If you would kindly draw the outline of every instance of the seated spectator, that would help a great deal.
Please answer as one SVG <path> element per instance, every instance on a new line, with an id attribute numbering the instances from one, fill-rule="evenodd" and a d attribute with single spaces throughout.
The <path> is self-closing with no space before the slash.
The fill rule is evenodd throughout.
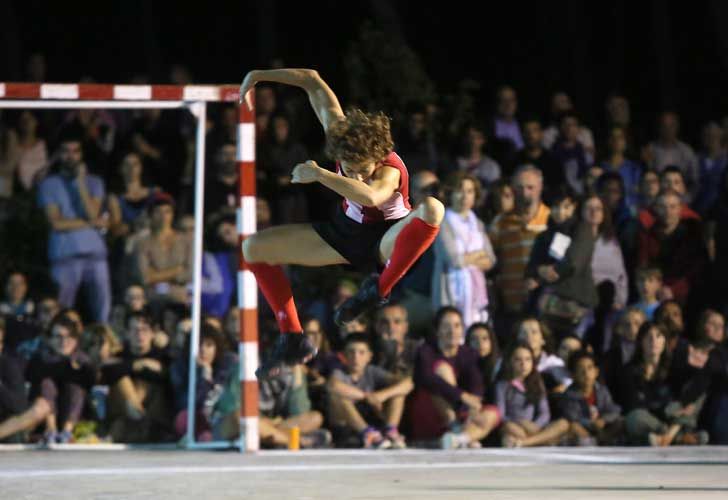
<path id="1" fill-rule="evenodd" d="M 565 178 L 568 184 L 576 193 L 581 194 L 583 190 L 582 180 L 586 173 L 588 167 L 591 162 L 583 146 L 578 142 L 579 120 L 577 116 L 572 112 L 566 112 L 559 120 L 560 133 L 558 138 L 551 149 L 552 153 L 563 169 Z"/>
<path id="2" fill-rule="evenodd" d="M 685 412 L 685 407 L 670 403 L 677 402 L 668 382 L 670 356 L 667 350 L 667 333 L 663 326 L 646 321 L 641 327 L 638 335 L 635 356 L 621 373 L 619 385 L 625 413 L 625 424 L 628 440 L 636 444 L 649 444 L 653 446 L 668 446 L 675 441 L 686 422 L 681 418 Z M 678 443 L 687 444 L 686 439 L 679 439 Z"/>
<path id="3" fill-rule="evenodd" d="M 560 400 L 561 412 L 564 418 L 571 423 L 571 431 L 577 439 L 577 444 L 582 445 L 592 446 L 597 444 L 611 446 L 619 444 L 623 433 L 623 421 L 621 415 L 621 409 L 613 400 L 608 388 L 598 381 L 599 371 L 593 354 L 583 350 L 572 354 L 569 360 L 569 370 L 574 380 Z"/>
<path id="4" fill-rule="evenodd" d="M 412 378 L 397 379 L 394 375 L 379 367 L 371 364 L 372 352 L 367 334 L 352 333 L 346 337 L 345 350 L 347 365 L 344 370 L 336 369 L 329 380 L 329 418 L 334 426 L 359 435 L 364 448 L 404 448 L 407 444 L 398 429 L 404 407 L 404 398 L 413 388 Z"/>
<path id="5" fill-rule="evenodd" d="M 202 259 L 202 272 L 201 295 L 202 310 L 205 314 L 219 318 L 223 318 L 230 307 L 236 288 L 238 264 L 238 248 L 239 244 L 237 231 L 234 215 L 220 215 L 213 218 L 209 223 L 211 230 L 208 234 L 207 243 Z"/>
<path id="6" fill-rule="evenodd" d="M 236 413 L 221 414 L 217 407 L 225 387 L 238 380 L 237 373 L 237 358 L 227 347 L 222 331 L 206 323 L 201 326 L 199 349 L 196 361 L 196 385 L 194 394 L 195 400 L 195 441 L 233 440 L 239 432 Z M 189 336 L 185 355 L 178 357 L 170 367 L 170 379 L 174 393 L 175 427 L 178 438 L 184 437 L 187 430 L 189 376 Z"/>
<path id="7" fill-rule="evenodd" d="M 286 366 L 275 376 L 260 381 L 260 418 L 259 429 L 261 442 L 264 446 L 277 447 L 288 447 L 290 443 L 290 430 L 295 427 L 299 428 L 300 436 L 300 447 L 305 448 L 319 448 L 328 447 L 332 442 L 331 434 L 328 430 L 322 429 L 323 417 L 319 411 L 312 409 L 312 404 L 308 394 L 305 372 L 303 366 L 299 364 L 292 366 Z"/>
<path id="8" fill-rule="evenodd" d="M 684 318 L 682 307 L 676 300 L 669 299 L 662 302 L 660 306 L 655 311 L 654 318 L 654 322 L 663 326 L 667 334 L 667 347 L 669 354 L 674 351 L 680 339 L 687 338 Z"/>
<path id="9" fill-rule="evenodd" d="M 656 267 L 661 270 L 665 286 L 669 288 L 674 298 L 684 304 L 693 285 L 700 279 L 706 258 L 706 253 L 703 243 L 702 229 L 699 221 L 681 218 L 681 200 L 678 194 L 673 191 L 665 191 L 658 197 L 656 207 L 658 215 L 657 223 L 649 229 L 641 228 L 638 237 L 638 252 L 637 265 L 642 266 Z"/>
<path id="10" fill-rule="evenodd" d="M 496 408 L 483 403 L 485 388 L 483 384 L 484 380 L 478 368 L 478 353 L 467 345 L 463 345 L 464 337 L 464 325 L 461 313 L 453 307 L 446 306 L 437 311 L 435 323 L 435 338 L 423 343 L 418 350 L 415 365 L 414 380 L 417 388 L 429 394 L 442 427 L 447 431 L 440 437 L 440 446 L 445 449 L 480 447 L 480 441 L 487 437 L 498 424 L 499 416 Z"/>
<path id="11" fill-rule="evenodd" d="M 592 353 L 592 349 L 591 345 L 583 343 L 581 338 L 575 335 L 567 335 L 561 339 L 556 352 L 557 357 L 561 359 L 567 367 L 571 355 L 582 350 Z"/>
<path id="12" fill-rule="evenodd" d="M 335 369 L 345 370 L 346 360 L 344 353 L 340 351 L 338 352 L 332 350 L 327 337 L 318 320 L 312 317 L 303 317 L 301 323 L 304 331 L 317 351 L 316 355 L 304 365 L 309 395 L 313 408 L 323 414 L 326 413 L 328 404 L 327 400 L 328 396 L 326 391 L 327 380 Z"/>
<path id="13" fill-rule="evenodd" d="M 151 442 L 173 439 L 171 407 L 168 397 L 168 381 L 169 357 L 166 351 L 155 347 L 153 343 L 154 331 L 151 318 L 142 313 L 136 313 L 129 316 L 127 323 L 127 342 L 124 350 L 121 354 L 122 364 L 109 372 L 106 376 L 106 381 L 110 388 L 108 415 L 110 424 L 110 433 L 114 442 Z M 130 383 L 118 385 L 127 376 Z"/>
<path id="14" fill-rule="evenodd" d="M 107 221 L 100 215 L 105 195 L 103 181 L 98 177 L 88 174 L 83 158 L 80 139 L 73 136 L 63 136 L 59 154 L 61 173 L 47 176 L 38 188 L 38 204 L 44 209 L 50 225 L 48 252 L 51 268 L 51 274 L 59 289 L 59 302 L 64 307 L 73 307 L 79 287 L 83 285 L 88 286 L 87 295 L 93 320 L 97 322 L 107 322 L 111 306 L 111 290 L 106 245 L 100 231 L 106 229 Z"/>
<path id="15" fill-rule="evenodd" d="M 5 300 L 0 302 L 0 315 L 11 316 L 22 318 L 29 318 L 33 316 L 35 312 L 35 303 L 27 295 L 28 290 L 27 277 L 21 271 L 15 271 L 10 273 L 7 279 L 5 289 Z"/>
<path id="16" fill-rule="evenodd" d="M 705 216 L 718 199 L 722 190 L 721 181 L 728 162 L 728 155 L 723 139 L 723 131 L 717 123 L 710 122 L 703 127 L 703 149 L 698 156 L 698 176 L 699 182 L 693 202 L 693 207 L 700 215 Z"/>
<path id="17" fill-rule="evenodd" d="M 616 126 L 609 131 L 608 148 L 608 153 L 606 159 L 599 164 L 604 168 L 606 174 L 611 172 L 619 174 L 623 181 L 624 191 L 624 201 L 626 206 L 632 211 L 636 212 L 639 200 L 639 191 L 640 179 L 642 175 L 642 169 L 640 165 L 626 156 L 628 148 L 627 139 L 625 131 L 622 127 Z"/>
<path id="18" fill-rule="evenodd" d="M 216 151 L 210 174 L 207 178 L 205 189 L 204 217 L 206 221 L 220 211 L 227 212 L 234 211 L 237 207 L 239 200 L 239 170 L 237 162 L 236 146 L 234 142 L 225 142 Z"/>
<path id="19" fill-rule="evenodd" d="M 96 418 L 102 425 L 103 430 L 106 430 L 107 407 L 109 390 L 105 377 L 106 373 L 119 367 L 121 362 L 119 355 L 123 351 L 123 346 L 120 340 L 109 325 L 93 324 L 85 330 L 81 338 L 81 349 L 88 355 L 95 372 L 94 385 L 90 394 L 91 404 Z"/>
<path id="20" fill-rule="evenodd" d="M 671 296 L 671 291 L 663 285 L 661 269 L 654 268 L 641 268 L 636 271 L 636 286 L 638 293 L 638 300 L 634 305 L 644 313 L 648 321 L 653 321 L 655 311 L 660 305 L 659 297 L 667 298 Z"/>
<path id="21" fill-rule="evenodd" d="M 375 342 L 375 364 L 383 368 L 395 376 L 400 378 L 411 377 L 413 372 L 415 355 L 421 341 L 408 336 L 409 330 L 407 311 L 403 306 L 395 302 L 389 302 L 378 309 L 375 316 L 374 324 Z"/>
<path id="22" fill-rule="evenodd" d="M 644 153 L 644 159 L 649 168 L 661 172 L 668 166 L 673 165 L 678 167 L 685 177 L 691 200 L 698 183 L 698 161 L 693 149 L 687 144 L 679 140 L 679 132 L 680 124 L 678 115 L 673 112 L 663 112 L 658 119 L 658 138 L 646 147 Z"/>
<path id="23" fill-rule="evenodd" d="M 43 177 L 46 171 L 48 160 L 48 156 L 46 143 L 39 133 L 39 123 L 37 118 L 30 110 L 24 110 L 20 115 L 18 119 L 18 142 L 19 154 L 17 168 L 17 177 L 20 187 L 26 191 L 31 191 Z"/>
<path id="24" fill-rule="evenodd" d="M 37 397 L 29 409 L 27 404 L 24 375 L 21 363 L 3 352 L 5 334 L 4 321 L 0 317 L 0 442 L 25 442 L 24 432 L 32 430 L 51 413 L 51 407 L 47 400 L 42 397 Z"/>
<path id="25" fill-rule="evenodd" d="M 496 262 L 496 257 L 482 221 L 478 218 L 473 210 L 481 193 L 479 181 L 469 173 L 457 172 L 449 176 L 445 185 L 448 201 L 441 229 L 434 244 L 435 254 L 435 262 L 432 277 L 432 292 L 433 306 L 436 310 L 445 305 L 453 306 L 462 312 L 466 327 L 475 322 L 488 322 L 489 315 L 487 307 L 489 303 L 484 272 L 492 268 Z"/>
<path id="26" fill-rule="evenodd" d="M 319 322 L 323 329 L 329 336 L 328 340 L 334 350 L 343 350 L 343 344 L 338 334 L 339 328 L 333 321 L 333 312 L 345 301 L 356 294 L 357 290 L 357 285 L 351 280 L 346 278 L 338 279 L 333 291 L 329 295 L 320 297 L 312 302 L 307 309 L 307 314 L 316 318 Z"/>
<path id="27" fill-rule="evenodd" d="M 549 392 L 562 393 L 572 382 L 564 361 L 553 353 L 553 341 L 550 331 L 546 325 L 536 318 L 527 317 L 518 324 L 515 337 L 515 341 L 522 344 L 528 345 L 531 351 L 536 369 L 541 375 Z"/>
<path id="28" fill-rule="evenodd" d="M 80 348 L 81 331 L 73 320 L 61 314 L 53 321 L 49 330 L 47 344 L 38 351 L 30 360 L 26 368 L 26 376 L 31 385 L 31 400 L 40 396 L 50 405 L 51 410 L 45 418 L 44 442 L 48 444 L 57 443 L 68 443 L 72 441 L 74 427 L 80 419 L 84 407 L 86 395 L 95 381 L 93 368 L 88 357 Z"/>
<path id="29" fill-rule="evenodd" d="M 474 323 L 466 330 L 465 343 L 478 353 L 478 365 L 483 382 L 486 392 L 493 388 L 497 375 L 500 371 L 502 359 L 497 338 L 494 333 L 492 328 L 485 323 Z M 487 401 L 492 399 L 486 396 Z"/>
<path id="30" fill-rule="evenodd" d="M 123 182 L 123 191 L 119 193 L 110 193 L 108 197 L 109 219 L 109 229 L 112 237 L 124 237 L 132 233 L 148 227 L 147 207 L 153 200 L 157 189 L 143 184 L 142 178 L 143 168 L 141 157 L 137 153 L 130 152 L 123 157 L 120 167 L 120 171 Z"/>
<path id="31" fill-rule="evenodd" d="M 487 139 L 484 127 L 476 124 L 472 124 L 466 128 L 461 153 L 456 159 L 457 170 L 475 177 L 479 181 L 485 195 L 489 192 L 489 188 L 491 184 L 500 179 L 501 175 L 501 169 L 497 162 L 490 157 L 484 152 L 487 145 Z M 481 205 L 485 196 L 476 200 Z"/>
<path id="32" fill-rule="evenodd" d="M 619 404 L 624 404 L 618 391 L 619 378 L 625 367 L 632 361 L 636 347 L 637 336 L 641 326 L 647 321 L 645 313 L 635 306 L 630 306 L 622 313 L 617 322 L 614 329 L 614 335 L 611 340 L 611 345 L 604 358 L 602 374 L 604 381 L 616 397 Z"/>
<path id="33" fill-rule="evenodd" d="M 115 332 L 122 332 L 125 328 L 129 314 L 138 313 L 145 311 L 147 307 L 147 301 L 144 288 L 137 285 L 131 285 L 125 290 L 124 297 L 124 302 L 115 306 L 112 311 L 110 324 Z"/>
<path id="34" fill-rule="evenodd" d="M 151 233 L 141 238 L 136 249 L 136 266 L 140 275 L 147 296 L 152 306 L 160 307 L 167 303 L 187 304 L 189 301 L 188 284 L 191 280 L 191 249 L 183 235 L 172 227 L 175 203 L 169 195 L 161 193 L 156 193 L 148 208 L 151 218 Z"/>
<path id="35" fill-rule="evenodd" d="M 44 296 L 39 299 L 35 317 L 36 322 L 40 331 L 44 332 L 48 330 L 53 319 L 60 310 L 60 305 L 58 301 L 55 297 Z"/>
<path id="36" fill-rule="evenodd" d="M 503 378 L 496 385 L 495 391 L 496 395 L 495 400 L 503 423 L 501 427 L 502 443 L 504 447 L 524 447 L 544 445 L 556 445 L 569 434 L 570 426 L 567 420 L 561 419 L 552 421 L 546 391 L 540 374 L 535 365 L 535 357 L 530 347 L 526 344 L 517 343 L 504 360 Z"/>

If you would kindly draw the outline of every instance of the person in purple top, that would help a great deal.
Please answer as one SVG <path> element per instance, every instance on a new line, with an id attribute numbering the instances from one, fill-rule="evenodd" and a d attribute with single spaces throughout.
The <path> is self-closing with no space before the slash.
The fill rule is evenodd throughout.
<path id="1" fill-rule="evenodd" d="M 441 438 L 441 446 L 446 449 L 457 448 L 480 447 L 480 442 L 498 425 L 500 418 L 495 406 L 483 404 L 484 386 L 478 363 L 479 359 L 478 353 L 468 345 L 463 345 L 464 335 L 463 317 L 459 310 L 450 306 L 445 306 L 438 311 L 435 318 L 436 338 L 422 344 L 418 350 L 415 360 L 414 378 L 415 386 L 423 389 L 431 395 L 435 408 L 448 430 Z"/>
<path id="2" fill-rule="evenodd" d="M 94 321 L 104 323 L 108 321 L 111 305 L 110 279 L 107 258 L 107 248 L 102 235 L 109 224 L 102 212 L 105 195 L 104 183 L 99 177 L 87 173 L 87 168 L 84 162 L 80 138 L 67 134 L 61 140 L 59 155 L 60 161 L 60 173 L 48 176 L 40 185 L 38 191 L 38 203 L 45 211 L 50 227 L 48 250 L 52 276 L 59 288 L 59 302 L 64 307 L 73 307 L 79 287 L 83 285 L 89 288 L 87 296 Z"/>
<path id="3" fill-rule="evenodd" d="M 505 447 L 519 447 L 557 444 L 570 432 L 570 423 L 564 419 L 552 421 L 545 387 L 535 364 L 533 352 L 527 343 L 518 343 L 504 360 L 505 364 L 503 379 L 496 384 L 496 401 L 503 423 L 501 430 L 502 434 L 502 442 Z"/>

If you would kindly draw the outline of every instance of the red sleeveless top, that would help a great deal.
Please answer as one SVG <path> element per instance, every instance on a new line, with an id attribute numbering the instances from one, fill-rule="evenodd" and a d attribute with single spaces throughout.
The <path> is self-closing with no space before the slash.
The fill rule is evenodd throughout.
<path id="1" fill-rule="evenodd" d="M 385 159 L 378 168 L 382 166 L 388 166 L 397 169 L 400 173 L 400 178 L 398 187 L 386 201 L 375 207 L 365 207 L 356 202 L 345 198 L 342 204 L 343 209 L 346 216 L 355 221 L 364 224 L 388 220 L 396 220 L 405 217 L 411 210 L 411 206 L 409 200 L 409 178 L 407 169 L 402 159 L 395 152 L 391 152 Z M 337 161 L 336 166 L 336 173 L 343 176 L 339 163 Z"/>

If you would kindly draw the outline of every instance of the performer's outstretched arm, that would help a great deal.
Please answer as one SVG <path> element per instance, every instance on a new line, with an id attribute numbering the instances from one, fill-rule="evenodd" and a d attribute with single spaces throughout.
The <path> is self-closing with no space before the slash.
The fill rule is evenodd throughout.
<path id="1" fill-rule="evenodd" d="M 246 75 L 240 88 L 240 100 L 245 100 L 250 110 L 252 106 L 248 92 L 254 87 L 256 83 L 265 81 L 285 84 L 300 87 L 307 92 L 311 105 L 326 132 L 333 122 L 344 117 L 344 114 L 337 98 L 333 91 L 319 75 L 317 71 L 309 69 L 276 69 L 274 70 L 253 70 Z"/>

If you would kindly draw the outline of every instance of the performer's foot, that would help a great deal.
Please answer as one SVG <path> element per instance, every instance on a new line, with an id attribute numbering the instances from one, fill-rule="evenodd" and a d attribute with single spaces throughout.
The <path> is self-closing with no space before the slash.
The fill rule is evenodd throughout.
<path id="1" fill-rule="evenodd" d="M 339 326 L 354 320 L 362 314 L 376 307 L 387 303 L 389 299 L 380 296 L 378 286 L 379 278 L 379 274 L 372 274 L 364 280 L 357 293 L 352 297 L 346 300 L 334 313 L 334 322 Z"/>
<path id="2" fill-rule="evenodd" d="M 293 365 L 307 362 L 315 356 L 317 351 L 308 336 L 302 333 L 289 333 L 280 334 L 267 359 L 260 366 L 256 371 L 256 378 L 261 379 L 275 375 L 279 372 L 282 365 Z"/>

